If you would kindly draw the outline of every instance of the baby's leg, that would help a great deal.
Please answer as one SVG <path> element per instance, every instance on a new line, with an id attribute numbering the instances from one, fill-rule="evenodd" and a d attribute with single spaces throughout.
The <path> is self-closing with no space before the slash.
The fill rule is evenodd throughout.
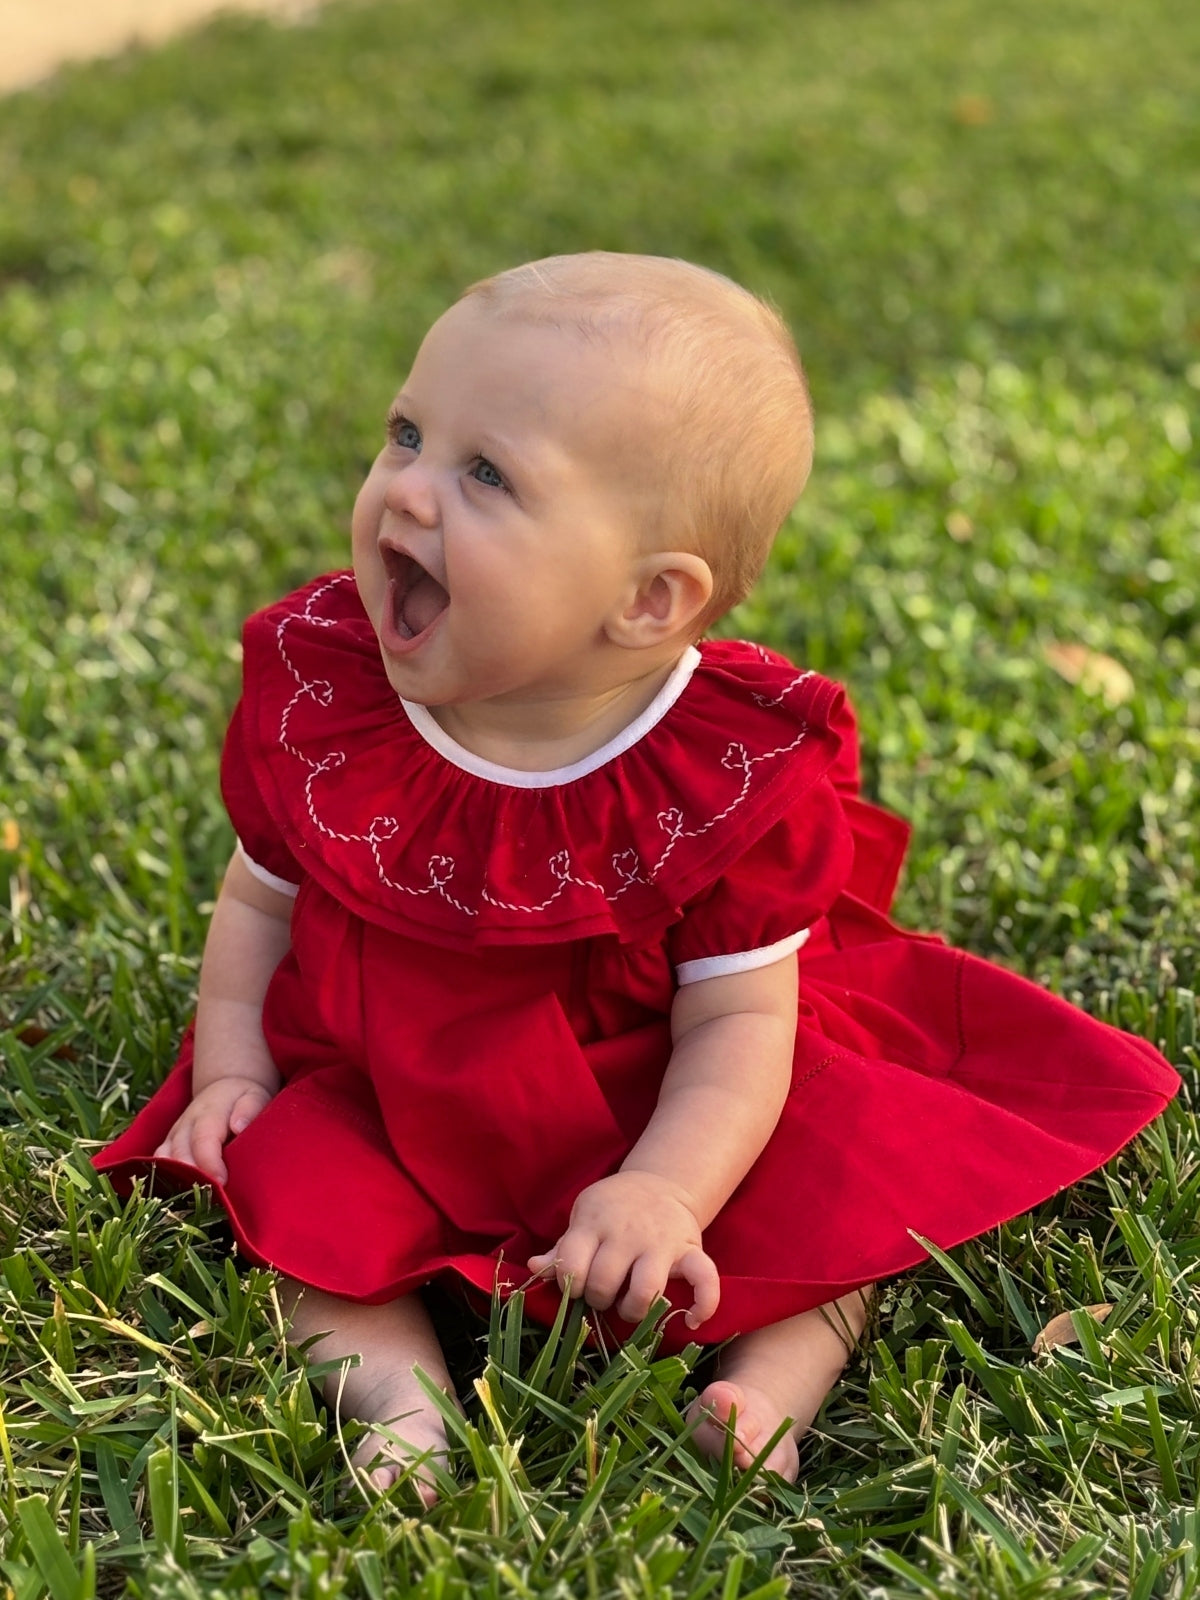
<path id="1" fill-rule="evenodd" d="M 365 1468 L 378 1456 L 386 1459 L 368 1472 L 368 1482 L 383 1491 L 395 1482 L 406 1462 L 428 1453 L 442 1465 L 449 1449 L 443 1420 L 413 1372 L 417 1366 L 448 1395 L 454 1393 L 442 1350 L 423 1302 L 415 1293 L 380 1305 L 361 1304 L 336 1297 L 286 1278 L 281 1280 L 281 1298 L 297 1343 L 321 1335 L 309 1348 L 310 1359 L 324 1361 L 359 1355 L 359 1364 L 331 1374 L 325 1379 L 325 1398 L 344 1415 L 387 1428 L 367 1434 L 352 1457 L 355 1466 Z M 438 1496 L 430 1474 L 417 1473 L 415 1487 L 425 1505 L 432 1505 Z"/>
<path id="2" fill-rule="evenodd" d="M 870 1287 L 823 1306 L 734 1339 L 720 1358 L 717 1377 L 704 1390 L 689 1410 L 689 1419 L 700 1418 L 693 1438 L 704 1452 L 718 1458 L 723 1453 L 733 1420 L 734 1431 L 733 1461 L 738 1468 L 746 1469 L 784 1419 L 791 1421 L 790 1429 L 772 1450 L 764 1465 L 792 1482 L 797 1478 L 799 1463 L 797 1439 L 807 1429 L 837 1379 L 865 1325 Z"/>

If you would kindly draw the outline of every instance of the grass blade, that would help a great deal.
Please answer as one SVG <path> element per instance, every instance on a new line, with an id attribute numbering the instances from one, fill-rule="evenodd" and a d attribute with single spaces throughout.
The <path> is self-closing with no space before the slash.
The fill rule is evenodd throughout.
<path id="1" fill-rule="evenodd" d="M 951 1257 L 932 1242 L 913 1230 L 909 1230 L 911 1236 L 943 1269 L 967 1296 L 981 1318 L 988 1327 L 997 1327 L 1001 1319 L 983 1291 Z"/>
<path id="2" fill-rule="evenodd" d="M 50 1514 L 46 1497 L 38 1495 L 18 1501 L 16 1508 L 18 1520 L 37 1567 L 53 1600 L 81 1600 L 81 1577 L 68 1548 Z"/>
<path id="3" fill-rule="evenodd" d="M 1002 1521 L 953 1474 L 941 1469 L 938 1474 L 940 1483 L 946 1494 L 958 1506 L 960 1510 L 988 1534 L 1004 1552 L 1022 1579 L 1029 1580 L 1033 1575 L 1033 1566 L 1028 1555 Z"/>
<path id="4" fill-rule="evenodd" d="M 140 1540 L 140 1531 L 129 1494 L 121 1475 L 115 1451 L 108 1439 L 99 1436 L 95 1443 L 95 1456 L 97 1475 L 102 1497 L 112 1526 L 122 1544 Z"/>

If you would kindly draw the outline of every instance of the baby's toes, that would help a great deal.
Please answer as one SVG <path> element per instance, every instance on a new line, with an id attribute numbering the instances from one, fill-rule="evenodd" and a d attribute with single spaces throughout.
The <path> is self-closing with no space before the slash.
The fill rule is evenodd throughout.
<path id="1" fill-rule="evenodd" d="M 351 1457 L 352 1466 L 362 1471 L 367 1484 L 378 1493 L 385 1494 L 405 1477 L 427 1510 L 437 1502 L 439 1494 L 433 1465 L 444 1470 L 448 1461 L 448 1448 L 444 1433 L 435 1433 L 428 1437 L 398 1439 L 374 1430 L 362 1440 Z"/>
<path id="2" fill-rule="evenodd" d="M 794 1484 L 799 1474 L 799 1450 L 795 1436 L 789 1432 L 782 1437 L 774 1446 L 763 1463 L 763 1470 L 776 1473 L 787 1481 Z"/>
<path id="3" fill-rule="evenodd" d="M 715 1459 L 723 1456 L 728 1437 L 733 1434 L 732 1459 L 738 1470 L 748 1469 L 779 1427 L 788 1420 L 768 1394 L 754 1386 L 738 1384 L 728 1380 L 718 1380 L 707 1386 L 689 1412 L 689 1420 L 696 1415 L 700 1417 L 694 1436 L 699 1447 Z M 799 1455 L 794 1432 L 790 1429 L 776 1441 L 762 1465 L 763 1470 L 775 1472 L 790 1482 L 798 1477 Z"/>
<path id="4" fill-rule="evenodd" d="M 733 1462 L 740 1470 L 749 1466 L 754 1457 L 754 1447 L 761 1430 L 747 1407 L 746 1397 L 740 1386 L 725 1380 L 717 1380 L 707 1386 L 689 1410 L 688 1421 L 697 1420 L 693 1436 L 698 1447 L 706 1454 L 718 1458 L 723 1455 L 731 1432 L 733 1436 Z"/>

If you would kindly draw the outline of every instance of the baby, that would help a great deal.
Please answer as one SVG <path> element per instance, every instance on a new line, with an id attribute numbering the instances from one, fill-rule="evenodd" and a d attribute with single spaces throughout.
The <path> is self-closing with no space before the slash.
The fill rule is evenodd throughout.
<path id="1" fill-rule="evenodd" d="M 748 1465 L 783 1426 L 764 1464 L 794 1480 L 800 1436 L 840 1373 L 875 1280 L 920 1258 L 913 1231 L 950 1245 L 1019 1212 L 1104 1161 L 1174 1093 L 1175 1074 L 1150 1047 L 1096 1023 L 1028 983 L 886 920 L 907 832 L 858 796 L 854 726 L 840 689 L 756 646 L 701 638 L 751 588 L 810 471 L 813 423 L 793 340 L 774 311 L 724 277 L 676 260 L 594 253 L 533 262 L 474 286 L 431 327 L 387 419 L 386 438 L 353 508 L 353 572 L 328 575 L 247 624 L 244 693 L 225 744 L 222 787 L 238 836 L 205 946 L 195 1027 L 168 1082 L 97 1163 L 125 1183 L 141 1172 L 213 1183 L 245 1255 L 280 1269 L 294 1331 L 320 1361 L 358 1359 L 330 1388 L 345 1412 L 372 1424 L 356 1459 L 385 1490 L 411 1457 L 445 1456 L 446 1433 L 415 1372 L 454 1392 L 420 1289 L 435 1278 L 506 1290 L 531 1276 L 530 1312 L 549 1321 L 565 1289 L 618 1334 L 666 1294 L 674 1306 L 663 1341 L 725 1344 L 691 1414 L 699 1449 Z"/>

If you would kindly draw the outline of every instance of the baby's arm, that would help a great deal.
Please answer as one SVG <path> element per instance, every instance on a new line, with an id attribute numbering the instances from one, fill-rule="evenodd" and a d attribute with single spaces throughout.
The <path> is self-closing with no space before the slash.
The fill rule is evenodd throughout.
<path id="1" fill-rule="evenodd" d="M 221 1183 L 228 1176 L 221 1152 L 227 1138 L 242 1131 L 260 1113 L 279 1087 L 279 1076 L 262 1033 L 262 1007 L 270 979 L 289 947 L 292 900 L 259 882 L 248 870 L 239 850 L 235 851 L 226 873 L 209 930 L 201 969 L 196 1021 L 192 1100 L 154 1154 L 190 1163 Z"/>
<path id="2" fill-rule="evenodd" d="M 530 1259 L 530 1271 L 549 1272 L 598 1310 L 611 1307 L 628 1275 L 629 1286 L 616 1309 L 624 1319 L 637 1322 L 663 1290 L 669 1277 L 680 1276 L 691 1282 L 695 1298 L 685 1320 L 694 1328 L 714 1313 L 720 1294 L 715 1266 L 702 1249 L 701 1234 L 753 1165 L 777 1124 L 790 1084 L 797 1014 L 797 969 L 795 956 L 755 970 L 697 981 L 679 989 L 672 1010 L 673 1049 L 654 1114 L 617 1173 L 585 1188 L 574 1203 L 568 1229 L 548 1252 Z"/>

